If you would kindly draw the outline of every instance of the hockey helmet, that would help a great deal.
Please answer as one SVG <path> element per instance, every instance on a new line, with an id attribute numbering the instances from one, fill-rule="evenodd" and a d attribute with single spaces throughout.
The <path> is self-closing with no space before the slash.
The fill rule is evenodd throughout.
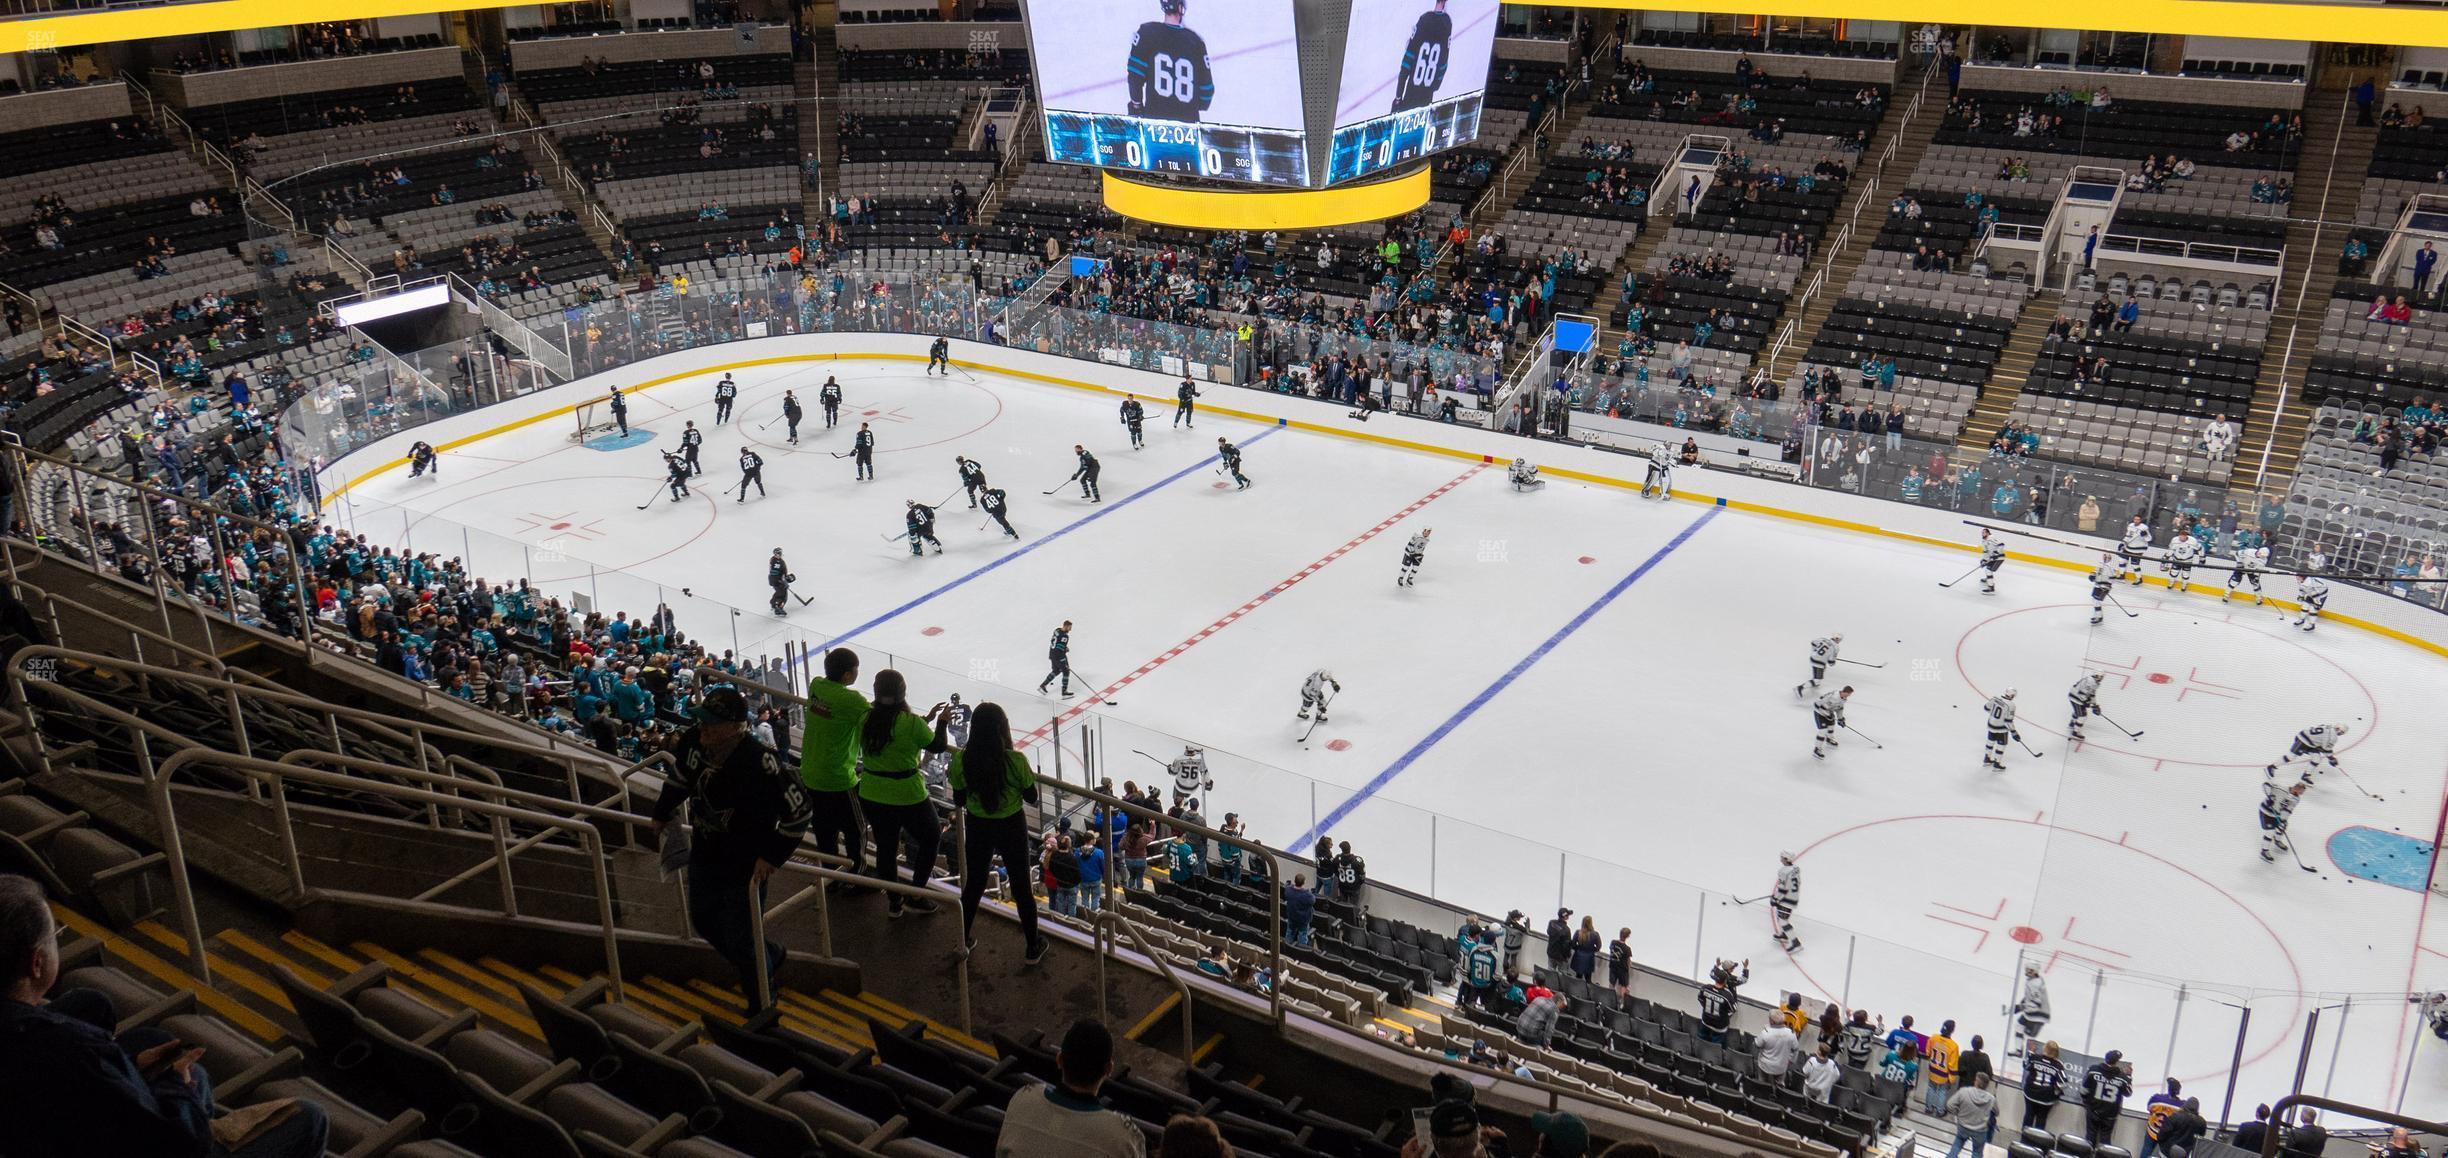
<path id="1" fill-rule="evenodd" d="M 772 555 L 779 556 L 783 554 L 783 548 L 777 547 L 773 549 Z"/>
<path id="2" fill-rule="evenodd" d="M 2334 724 L 2334 730 L 2337 735 L 2342 737 L 2348 734 L 2349 728 L 2347 724 L 2343 723 Z"/>
<path id="3" fill-rule="evenodd" d="M 1781 851 L 1779 854 L 1780 861 L 1786 864 L 1792 864 L 1795 858 L 1795 854 L 1790 851 Z"/>
<path id="4" fill-rule="evenodd" d="M 2017 694 L 2016 688 L 2008 687 L 2002 690 L 2000 694 L 2001 698 L 2010 700 L 2015 698 Z"/>
<path id="5" fill-rule="evenodd" d="M 1318 669 L 1318 676 L 1329 682 L 1336 682 L 1335 676 L 1329 669 Z"/>
<path id="6" fill-rule="evenodd" d="M 1844 637 L 1841 632 L 1832 632 L 1828 638 L 1833 642 L 1841 643 Z"/>
<path id="7" fill-rule="evenodd" d="M 1162 12 L 1167 15 L 1180 15 L 1186 11 L 1186 0 L 1161 0 L 1160 7 Z"/>

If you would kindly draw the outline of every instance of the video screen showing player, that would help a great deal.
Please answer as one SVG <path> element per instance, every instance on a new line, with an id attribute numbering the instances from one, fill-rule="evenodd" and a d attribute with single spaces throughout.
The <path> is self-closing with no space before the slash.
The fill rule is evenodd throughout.
<path id="1" fill-rule="evenodd" d="M 1161 20 L 1142 23 L 1131 41 L 1126 66 L 1129 115 L 1165 120 L 1196 123 L 1215 100 L 1216 88 L 1204 37 L 1186 25 L 1187 0 L 1160 0 Z"/>
<path id="2" fill-rule="evenodd" d="M 1392 109 L 1396 112 L 1427 107 L 1436 101 L 1438 88 L 1443 84 L 1449 71 L 1454 27 L 1447 0 L 1434 0 L 1433 8 L 1417 18 L 1403 54 Z"/>

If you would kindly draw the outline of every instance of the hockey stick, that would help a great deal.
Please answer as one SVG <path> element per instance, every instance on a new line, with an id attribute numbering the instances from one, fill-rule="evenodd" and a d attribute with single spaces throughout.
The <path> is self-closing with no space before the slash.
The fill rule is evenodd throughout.
<path id="1" fill-rule="evenodd" d="M 1152 760 L 1169 769 L 1171 765 L 1166 761 L 1141 750 L 1133 749 L 1134 753 Z"/>
<path id="2" fill-rule="evenodd" d="M 2013 734 L 2013 740 L 2034 758 L 2041 758 L 2045 755 L 2038 750 L 2034 749 L 2017 734 Z"/>
<path id="3" fill-rule="evenodd" d="M 644 511 L 654 505 L 655 497 L 661 495 L 668 486 L 669 482 L 661 482 L 651 494 L 648 500 L 634 509 Z"/>
<path id="4" fill-rule="evenodd" d="M 1835 662 L 1848 663 L 1875 669 L 1883 669 L 1886 665 L 1882 663 L 1873 663 L 1839 657 Z"/>
<path id="5" fill-rule="evenodd" d="M 2316 873 L 2319 871 L 2306 863 L 2292 844 L 2291 840 L 2286 840 L 2285 845 L 2291 856 L 2302 870 L 2308 873 Z M 2284 840 L 2283 832 L 2280 839 Z"/>
<path id="6" fill-rule="evenodd" d="M 1938 583 L 1941 588 L 1950 588 L 1975 574 L 1982 568 L 1978 565 L 1952 580 Z"/>
<path id="7" fill-rule="evenodd" d="M 1298 742 L 1304 747 L 1318 725 L 1324 721 L 1327 708 L 1330 704 L 1334 694 L 1330 694 L 1322 698 L 1317 710 L 1317 715 L 1311 718 L 1308 726 L 1304 731 Z"/>
<path id="8" fill-rule="evenodd" d="M 2107 601 L 2130 618 L 2139 618 L 2138 613 L 2127 608 L 2110 592 L 2107 596 Z"/>
<path id="9" fill-rule="evenodd" d="M 1738 906 L 1742 906 L 1768 899 L 1768 893 L 1757 897 L 1749 898 L 1730 897 L 1731 902 Z"/>
<path id="10" fill-rule="evenodd" d="M 1081 705 L 1083 708 L 1090 704 L 1101 702 L 1109 706 L 1118 706 L 1118 701 L 1106 696 L 1099 692 L 1091 690 L 1086 701 Z M 1093 689 L 1101 685 L 1073 668 L 1072 674 L 1079 677 L 1085 686 Z"/>
<path id="11" fill-rule="evenodd" d="M 799 595 L 797 593 L 786 588 L 785 592 L 798 601 L 802 607 L 812 605 L 812 598 Z"/>
<path id="12" fill-rule="evenodd" d="M 2385 802 L 2386 798 L 2365 788 L 2348 772 L 2339 764 L 2332 762 L 2330 768 L 2337 772 L 2360 793 L 2376 801 Z"/>
<path id="13" fill-rule="evenodd" d="M 2097 715 L 2100 719 L 2123 732 L 2131 739 L 2139 739 L 2145 734 L 2145 730 L 2130 730 L 2102 713 L 2094 711 L 2092 715 Z"/>
<path id="14" fill-rule="evenodd" d="M 1840 725 L 1847 731 L 1852 732 L 1868 743 L 1875 749 L 1883 750 L 1883 744 L 1854 728 L 1850 724 Z"/>

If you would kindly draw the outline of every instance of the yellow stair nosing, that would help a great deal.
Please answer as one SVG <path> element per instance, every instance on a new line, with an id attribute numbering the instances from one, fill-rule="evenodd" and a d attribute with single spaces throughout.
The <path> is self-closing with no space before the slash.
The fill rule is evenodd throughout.
<path id="1" fill-rule="evenodd" d="M 669 1003 L 684 1009 L 696 1010 L 690 1017 L 710 1017 L 735 1027 L 745 1023 L 744 1015 L 733 1012 L 726 1007 L 720 1006 L 684 988 L 655 977 L 648 977 L 641 980 L 641 986 L 659 993 Z"/>
<path id="2" fill-rule="evenodd" d="M 623 1004 L 650 1014 L 672 1026 L 699 1019 L 694 1011 L 673 1002 L 648 986 L 630 982 L 626 987 Z"/>
<path id="3" fill-rule="evenodd" d="M 285 993 L 270 979 L 211 950 L 208 944 L 205 951 L 206 960 L 215 973 L 257 997 L 293 1014 L 294 1009 Z M 184 936 L 152 920 L 137 923 L 138 931 L 182 956 L 188 954 L 189 946 Z"/>
<path id="4" fill-rule="evenodd" d="M 154 954 L 72 911 L 55 904 L 53 910 L 58 923 L 84 936 L 90 936 L 102 941 L 108 951 L 126 963 L 175 989 L 193 992 L 199 1004 L 206 1006 L 215 1014 L 265 1042 L 277 1042 L 288 1036 L 280 1027 L 261 1015 L 204 984 L 181 968 L 164 961 Z"/>
<path id="5" fill-rule="evenodd" d="M 358 941 L 351 944 L 352 949 L 386 965 L 403 980 L 457 1003 L 534 1040 L 544 1040 L 540 1028 L 524 1011 L 514 1010 L 447 977 L 435 973 L 372 942 Z"/>
<path id="6" fill-rule="evenodd" d="M 321 971 L 283 954 L 239 930 L 231 929 L 218 934 L 219 939 L 240 952 L 245 953 L 268 965 L 276 965 L 289 971 L 309 986 L 319 990 L 329 989 L 334 980 Z"/>
<path id="7" fill-rule="evenodd" d="M 779 994 L 786 1008 L 798 1011 L 802 1017 L 831 1026 L 837 1033 L 865 1045 L 872 1045 L 872 1033 L 864 1020 L 853 1018 L 844 1010 L 792 991 L 784 990 Z"/>
<path id="8" fill-rule="evenodd" d="M 930 1035 L 939 1036 L 975 1052 L 992 1058 L 997 1053 L 992 1046 L 951 1027 L 917 1013 L 872 993 L 862 990 L 859 994 L 848 995 L 849 1000 L 871 1010 L 888 1014 L 886 1018 L 878 1018 L 897 1028 L 913 1020 L 920 1021 Z"/>
<path id="9" fill-rule="evenodd" d="M 437 949 L 426 948 L 418 951 L 417 956 L 489 990 L 507 1001 L 524 1002 L 515 985 Z"/>
<path id="10" fill-rule="evenodd" d="M 351 959 L 345 954 L 302 932 L 292 930 L 282 934 L 281 941 L 316 958 L 345 975 L 361 969 L 365 963 Z"/>
<path id="11" fill-rule="evenodd" d="M 493 957 L 488 956 L 479 959 L 477 964 L 519 984 L 527 985 L 549 996 L 558 998 L 569 992 L 568 988 L 547 980 L 518 967 Z"/>
<path id="12" fill-rule="evenodd" d="M 575 988 L 584 984 L 585 979 L 567 970 L 551 965 L 545 965 L 536 970 L 539 974 L 571 988 Z"/>

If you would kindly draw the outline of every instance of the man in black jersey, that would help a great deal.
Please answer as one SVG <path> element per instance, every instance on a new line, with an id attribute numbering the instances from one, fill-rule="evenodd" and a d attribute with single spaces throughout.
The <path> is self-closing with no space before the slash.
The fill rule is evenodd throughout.
<path id="1" fill-rule="evenodd" d="M 1163 21 L 1142 23 L 1134 36 L 1126 65 L 1129 116 L 1195 123 L 1214 100 L 1214 82 L 1203 37 L 1183 26 L 1187 0 L 1161 0 Z"/>
<path id="2" fill-rule="evenodd" d="M 1397 112 L 1426 107 L 1434 103 L 1437 90 L 1447 76 L 1453 27 L 1446 0 L 1434 0 L 1434 8 L 1418 17 L 1403 56 L 1392 111 Z"/>

